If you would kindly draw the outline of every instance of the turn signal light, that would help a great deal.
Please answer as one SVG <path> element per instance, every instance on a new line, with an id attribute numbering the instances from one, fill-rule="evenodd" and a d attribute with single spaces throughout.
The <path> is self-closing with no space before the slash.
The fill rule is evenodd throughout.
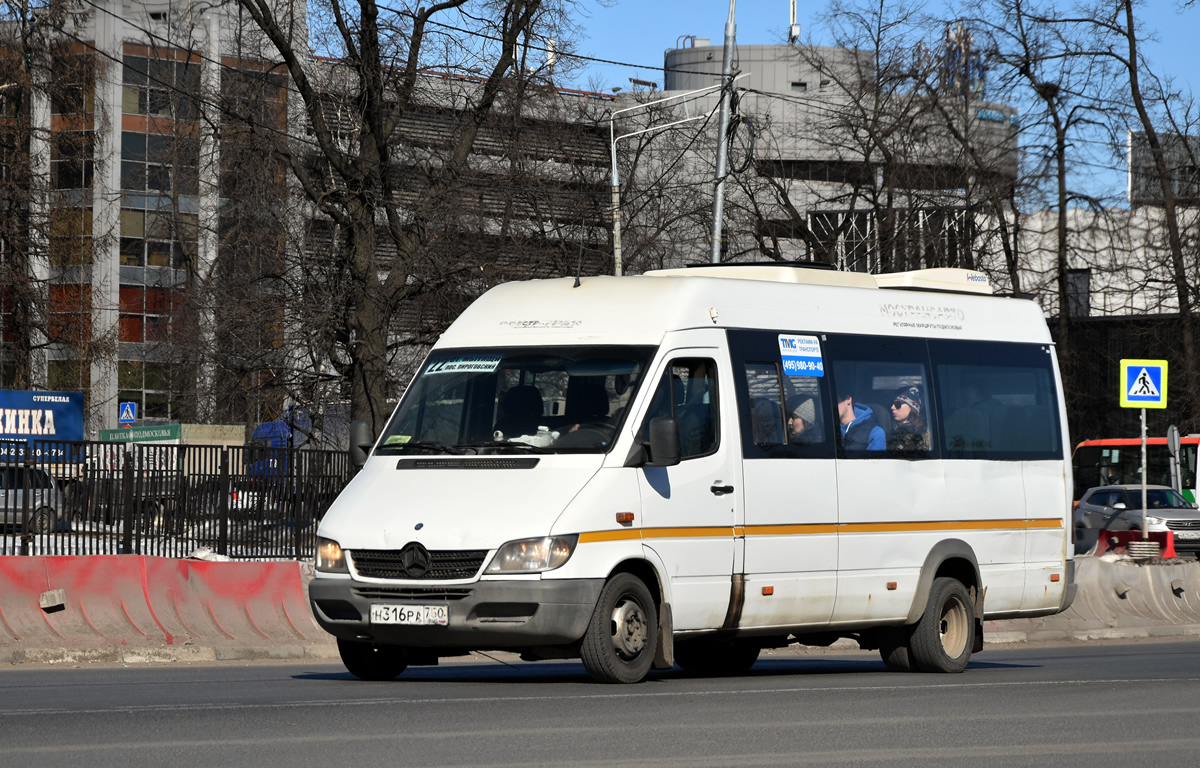
<path id="1" fill-rule="evenodd" d="M 774 586 L 763 586 L 762 589 L 762 595 L 767 596 L 773 595 L 774 591 Z"/>
<path id="2" fill-rule="evenodd" d="M 616 521 L 621 524 L 631 524 L 634 520 L 634 513 L 630 512 L 617 512 L 615 515 Z"/>
<path id="3" fill-rule="evenodd" d="M 1050 580 L 1052 582 L 1059 582 L 1060 580 L 1060 574 L 1056 573 L 1052 574 L 1051 573 Z"/>
<path id="4" fill-rule="evenodd" d="M 887 582 L 886 586 L 887 590 L 896 590 L 897 588 L 897 582 L 891 581 L 892 582 Z"/>

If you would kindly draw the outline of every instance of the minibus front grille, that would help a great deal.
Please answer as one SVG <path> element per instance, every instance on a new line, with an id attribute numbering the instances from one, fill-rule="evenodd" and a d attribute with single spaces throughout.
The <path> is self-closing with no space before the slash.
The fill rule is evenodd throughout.
<path id="1" fill-rule="evenodd" d="M 471 596 L 473 590 L 469 588 L 393 588 L 372 586 L 370 587 L 359 587 L 354 590 L 355 594 L 362 599 L 377 600 L 438 600 L 453 601 L 465 599 Z"/>
<path id="2" fill-rule="evenodd" d="M 429 550 L 429 565 L 427 570 L 418 575 L 411 574 L 406 567 L 403 550 L 352 550 L 352 556 L 356 571 L 361 576 L 368 578 L 414 580 L 452 580 L 472 578 L 479 572 L 488 550 Z"/>

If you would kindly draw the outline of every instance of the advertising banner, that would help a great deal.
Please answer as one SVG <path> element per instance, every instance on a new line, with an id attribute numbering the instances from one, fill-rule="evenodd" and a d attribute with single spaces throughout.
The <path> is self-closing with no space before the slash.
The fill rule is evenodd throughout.
<path id="1" fill-rule="evenodd" d="M 54 458 L 34 456 L 34 441 L 52 441 L 59 443 L 84 440 L 84 393 L 11 390 L 0 390 L 0 461 L 20 461 L 28 456 L 39 459 Z"/>

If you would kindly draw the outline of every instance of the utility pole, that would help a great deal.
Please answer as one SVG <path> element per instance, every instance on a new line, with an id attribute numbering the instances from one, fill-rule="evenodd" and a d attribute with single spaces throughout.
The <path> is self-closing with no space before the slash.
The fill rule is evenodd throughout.
<path id="1" fill-rule="evenodd" d="M 735 0 L 730 0 L 728 18 L 726 23 L 723 53 L 722 86 L 718 126 L 718 147 L 716 169 L 716 184 L 713 201 L 713 217 L 711 241 L 711 263 L 721 263 L 721 253 L 724 236 L 723 229 L 724 189 L 728 162 L 728 143 L 726 138 L 730 117 L 730 112 L 732 81 L 732 60 L 734 52 L 736 34 L 735 15 Z"/>

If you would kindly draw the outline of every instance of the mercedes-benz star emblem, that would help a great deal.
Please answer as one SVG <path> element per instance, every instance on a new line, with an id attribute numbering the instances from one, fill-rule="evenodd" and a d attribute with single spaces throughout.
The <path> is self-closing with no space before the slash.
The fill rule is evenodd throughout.
<path id="1" fill-rule="evenodd" d="M 416 542 L 410 542 L 403 547 L 400 552 L 400 564 L 406 576 L 415 579 L 423 578 L 429 572 L 431 565 L 431 559 L 430 554 L 424 546 Z"/>

